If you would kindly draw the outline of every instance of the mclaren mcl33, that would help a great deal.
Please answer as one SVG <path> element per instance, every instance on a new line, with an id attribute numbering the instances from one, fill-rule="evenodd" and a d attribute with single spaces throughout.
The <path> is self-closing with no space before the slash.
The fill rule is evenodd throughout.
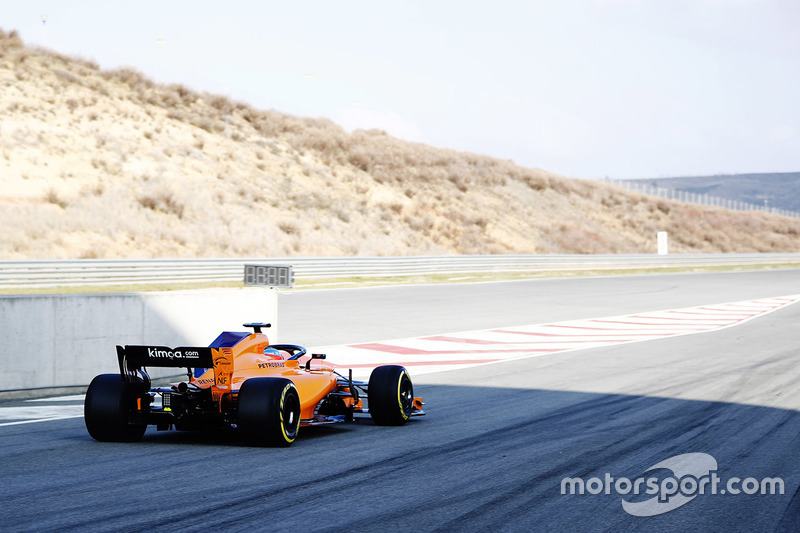
<path id="1" fill-rule="evenodd" d="M 367 382 L 353 380 L 351 369 L 346 377 L 324 362 L 325 354 L 307 354 L 302 345 L 270 344 L 267 335 L 261 331 L 270 324 L 249 322 L 244 327 L 252 328 L 253 332 L 223 332 L 207 347 L 117 346 L 120 374 L 100 374 L 92 380 L 86 394 L 84 408 L 85 424 L 90 435 L 98 441 L 131 442 L 141 440 L 149 424 L 160 430 L 213 430 L 234 428 L 246 443 L 259 446 L 290 446 L 296 439 L 301 427 L 350 422 L 357 416 L 368 414 L 376 425 L 403 425 L 412 417 L 424 415 L 422 399 L 414 396 L 412 381 L 405 367 L 393 365 L 377 366 Z M 186 378 L 170 386 L 153 387 L 146 367 L 173 367 L 186 369 Z"/>

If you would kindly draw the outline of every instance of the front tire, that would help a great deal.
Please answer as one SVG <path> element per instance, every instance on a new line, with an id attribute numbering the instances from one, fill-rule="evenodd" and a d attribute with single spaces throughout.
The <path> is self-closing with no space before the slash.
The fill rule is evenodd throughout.
<path id="1" fill-rule="evenodd" d="M 298 391 L 292 381 L 284 378 L 252 378 L 245 381 L 241 386 L 238 397 L 238 429 L 244 441 L 250 445 L 261 446 L 290 446 L 296 439 L 299 429 L 301 411 Z"/>
<path id="2" fill-rule="evenodd" d="M 135 408 L 136 399 L 141 396 L 143 384 L 138 385 L 122 381 L 120 374 L 103 374 L 95 377 L 90 384 L 85 397 L 84 408 L 85 425 L 91 437 L 98 441 L 117 442 L 134 442 L 142 439 L 146 429 L 146 424 L 128 424 L 128 413 Z"/>
<path id="3" fill-rule="evenodd" d="M 404 367 L 395 365 L 386 365 L 375 368 L 371 373 L 368 386 L 368 392 L 369 412 L 375 424 L 386 426 L 404 425 L 409 418 L 413 409 L 413 386 L 407 371 Z"/>

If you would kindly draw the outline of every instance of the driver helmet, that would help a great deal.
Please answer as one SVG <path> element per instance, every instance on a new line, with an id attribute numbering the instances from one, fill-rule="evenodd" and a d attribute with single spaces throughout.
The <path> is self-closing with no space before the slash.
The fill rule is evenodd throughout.
<path id="1" fill-rule="evenodd" d="M 278 350 L 274 348 L 268 347 L 264 349 L 264 355 L 268 356 L 274 359 L 283 359 L 283 358 Z"/>

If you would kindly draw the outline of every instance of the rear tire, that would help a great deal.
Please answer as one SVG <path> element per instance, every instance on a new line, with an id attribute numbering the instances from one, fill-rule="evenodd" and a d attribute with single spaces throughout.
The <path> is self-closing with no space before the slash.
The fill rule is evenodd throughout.
<path id="1" fill-rule="evenodd" d="M 85 397 L 84 408 L 85 425 L 89 433 L 95 440 L 111 442 L 134 442 L 142 439 L 146 429 L 146 424 L 128 424 L 128 413 L 136 407 L 136 400 L 143 392 L 143 384 L 138 385 L 124 382 L 119 374 L 103 374 L 95 377 L 90 384 Z"/>
<path id="2" fill-rule="evenodd" d="M 409 418 L 413 409 L 413 385 L 406 369 L 401 366 L 387 365 L 375 368 L 371 374 L 368 386 L 368 404 L 369 412 L 375 424 L 387 426 L 404 425 Z"/>
<path id="3" fill-rule="evenodd" d="M 299 394 L 291 380 L 283 378 L 250 378 L 242 384 L 238 397 L 238 429 L 245 443 L 256 446 L 290 446 L 296 439 L 299 429 L 301 412 Z"/>

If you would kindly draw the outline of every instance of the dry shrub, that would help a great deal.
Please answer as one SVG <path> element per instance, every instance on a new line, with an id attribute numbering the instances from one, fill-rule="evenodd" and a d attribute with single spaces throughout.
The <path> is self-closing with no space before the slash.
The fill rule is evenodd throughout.
<path id="1" fill-rule="evenodd" d="M 409 213 L 403 218 L 403 222 L 414 232 L 423 232 L 429 229 L 431 225 L 431 221 L 425 214 L 418 213 Z"/>
<path id="2" fill-rule="evenodd" d="M 530 174 L 526 174 L 522 177 L 522 181 L 529 187 L 535 191 L 541 192 L 548 188 L 548 181 L 545 177 L 532 175 Z"/>
<path id="3" fill-rule="evenodd" d="M 8 33 L 3 32 L 1 28 L 0 31 L 0 54 L 6 55 L 5 53 L 13 49 L 20 49 L 24 47 L 24 44 L 17 31 L 13 30 Z"/>
<path id="4" fill-rule="evenodd" d="M 457 247 L 459 253 L 468 254 L 475 254 L 482 253 L 478 251 L 486 249 L 486 240 L 483 233 L 478 228 L 468 228 L 461 236 L 458 242 Z"/>
<path id="5" fill-rule="evenodd" d="M 559 233 L 557 239 L 561 249 L 569 253 L 588 254 L 609 253 L 610 251 L 608 244 L 602 236 L 596 232 L 572 225 L 563 225 L 559 227 Z"/>
<path id="6" fill-rule="evenodd" d="M 78 257 L 80 259 L 97 259 L 102 257 L 102 253 L 96 248 L 88 248 L 81 252 Z"/>
<path id="7" fill-rule="evenodd" d="M 350 152 L 348 160 L 349 163 L 358 169 L 365 172 L 369 172 L 372 168 L 373 160 L 366 148 L 361 146 L 355 146 Z"/>
<path id="8" fill-rule="evenodd" d="M 151 194 L 142 195 L 137 198 L 138 203 L 144 208 L 170 215 L 174 215 L 179 219 L 183 218 L 185 208 L 183 204 L 176 200 L 173 193 L 164 190 Z"/>
<path id="9" fill-rule="evenodd" d="M 284 233 L 288 235 L 298 235 L 300 232 L 298 228 L 295 224 L 296 223 L 290 222 L 285 221 L 278 224 L 279 229 Z"/>
<path id="10" fill-rule="evenodd" d="M 155 84 L 138 71 L 130 67 L 124 67 L 113 71 L 104 72 L 103 75 L 108 79 L 114 79 L 133 88 L 141 90 L 153 88 Z"/>
<path id="11" fill-rule="evenodd" d="M 339 220 L 343 222 L 348 223 L 351 221 L 351 216 L 349 212 L 347 210 L 343 209 L 336 209 L 332 212 Z"/>
<path id="12" fill-rule="evenodd" d="M 618 199 L 614 197 L 608 196 L 603 196 L 600 201 L 600 202 L 603 207 L 610 208 L 616 208 L 619 204 Z"/>
<path id="13" fill-rule="evenodd" d="M 550 189 L 559 194 L 566 195 L 574 190 L 570 185 L 566 178 L 551 178 L 548 180 Z"/>
<path id="14" fill-rule="evenodd" d="M 45 195 L 45 201 L 51 204 L 59 206 L 63 209 L 67 206 L 67 201 L 53 188 L 49 188 Z"/>
<path id="15" fill-rule="evenodd" d="M 87 59 L 82 57 L 72 57 L 70 58 L 66 58 L 64 62 L 73 63 L 79 65 L 85 69 L 96 72 L 100 70 L 100 68 L 97 62 L 91 59 Z"/>
<path id="16" fill-rule="evenodd" d="M 14 66 L 19 67 L 23 65 L 31 55 L 31 52 L 26 48 L 20 48 L 14 51 L 16 52 L 11 56 Z M 28 77 L 23 75 L 23 69 L 17 68 L 16 76 L 18 80 L 24 80 Z"/>
<path id="17" fill-rule="evenodd" d="M 207 94 L 202 98 L 207 101 L 209 105 L 223 115 L 227 115 L 232 113 L 236 107 L 236 104 L 228 98 L 223 96 Z"/>
<path id="18" fill-rule="evenodd" d="M 199 98 L 198 94 L 181 84 L 171 84 L 166 88 L 174 92 L 182 102 L 182 103 L 186 105 L 190 105 L 194 103 Z"/>
<path id="19" fill-rule="evenodd" d="M 204 130 L 209 133 L 218 133 L 224 131 L 225 127 L 223 123 L 210 117 L 201 115 L 193 115 L 188 118 L 188 122 Z"/>
<path id="20" fill-rule="evenodd" d="M 455 185 L 460 192 L 465 193 L 469 190 L 469 178 L 463 177 L 465 176 L 451 174 L 448 178 L 449 181 Z"/>
<path id="21" fill-rule="evenodd" d="M 343 164 L 346 160 L 344 154 L 350 149 L 349 136 L 343 129 L 328 119 L 306 119 L 304 131 L 291 137 L 290 142 L 296 149 L 312 150 L 321 156 L 324 162 L 329 165 L 335 162 Z"/>
<path id="22" fill-rule="evenodd" d="M 489 223 L 488 219 L 482 216 L 471 216 L 466 219 L 467 224 L 476 226 L 484 230 L 485 230 Z"/>
<path id="23" fill-rule="evenodd" d="M 169 88 L 163 89 L 150 90 L 148 102 L 152 104 L 167 108 L 174 108 L 184 103 L 183 99 L 179 93 Z"/>
<path id="24" fill-rule="evenodd" d="M 53 71 L 57 77 L 65 82 L 64 85 L 71 83 L 79 83 L 79 78 L 73 73 L 63 69 L 56 69 Z"/>

